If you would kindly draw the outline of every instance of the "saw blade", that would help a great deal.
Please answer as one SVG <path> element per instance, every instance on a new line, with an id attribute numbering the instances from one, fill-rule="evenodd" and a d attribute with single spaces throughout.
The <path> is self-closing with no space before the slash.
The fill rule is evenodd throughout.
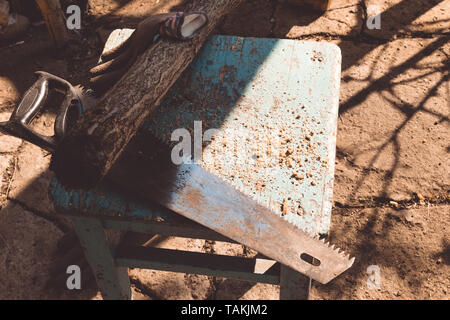
<path id="1" fill-rule="evenodd" d="M 109 180 L 136 193 L 146 199 L 155 201 L 177 213 L 255 250 L 268 257 L 310 277 L 315 280 L 325 284 L 352 266 L 354 259 L 339 249 L 300 229 L 273 212 L 267 207 L 251 198 L 197 164 L 184 164 L 177 166 L 172 163 L 170 148 L 143 129 L 130 143 L 122 156 L 107 176 Z"/>

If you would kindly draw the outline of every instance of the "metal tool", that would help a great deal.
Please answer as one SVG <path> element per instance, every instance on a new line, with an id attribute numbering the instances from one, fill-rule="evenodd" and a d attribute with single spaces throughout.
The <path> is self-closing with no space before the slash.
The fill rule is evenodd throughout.
<path id="1" fill-rule="evenodd" d="M 53 152 L 70 127 L 81 116 L 83 109 L 81 99 L 73 86 L 65 80 L 54 75 L 41 71 L 35 73 L 40 76 L 35 83 L 26 91 L 21 101 L 13 111 L 9 120 L 5 122 L 0 122 L 0 131 L 7 134 L 26 140 L 48 151 Z M 64 95 L 54 125 L 54 136 L 48 136 L 42 135 L 31 129 L 30 124 L 39 112 L 49 107 L 49 99 L 51 91 L 55 91 Z"/>
<path id="2" fill-rule="evenodd" d="M 354 259 L 339 249 L 289 223 L 264 205 L 257 202 L 198 165 L 190 164 L 174 165 L 170 159 L 170 148 L 163 143 L 146 150 L 152 150 L 152 154 L 143 154 L 133 149 L 133 141 L 129 150 L 124 153 L 115 169 L 110 172 L 108 179 L 127 189 L 145 197 L 150 197 L 164 206 L 186 217 L 222 234 L 302 273 L 321 283 L 328 282 L 352 266 Z M 69 128 L 81 114 L 84 106 L 90 105 L 81 101 L 94 101 L 85 91 L 81 92 L 65 80 L 44 72 L 37 72 L 41 76 L 26 93 L 20 104 L 15 109 L 9 121 L 0 123 L 0 131 L 26 140 L 47 150 L 53 152 Z M 49 90 L 53 86 L 65 95 L 55 122 L 55 135 L 51 137 L 38 134 L 29 128 L 31 121 L 46 104 Z M 124 160 L 126 170 L 116 170 Z M 145 138 L 146 144 L 152 139 Z M 144 173 L 141 168 L 149 168 Z M 133 183 L 139 179 L 139 184 Z"/>

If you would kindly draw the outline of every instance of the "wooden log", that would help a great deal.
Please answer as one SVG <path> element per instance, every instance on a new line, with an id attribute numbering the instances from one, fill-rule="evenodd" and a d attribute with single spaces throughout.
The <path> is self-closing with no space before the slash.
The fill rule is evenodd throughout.
<path id="1" fill-rule="evenodd" d="M 61 182 L 69 186 L 87 188 L 95 185 L 104 177 L 121 154 L 127 144 L 137 131 L 139 127 L 160 102 L 169 89 L 192 61 L 209 35 L 215 28 L 222 17 L 237 7 L 244 0 L 193 0 L 186 6 L 185 11 L 203 11 L 209 16 L 209 23 L 195 38 L 187 41 L 167 40 L 160 40 L 142 54 L 120 81 L 107 92 L 94 108 L 87 111 L 63 140 L 60 144 L 52 157 L 51 168 L 57 175 Z"/>
<path id="2" fill-rule="evenodd" d="M 66 26 L 66 22 L 64 16 L 59 0 L 36 0 L 36 2 L 39 7 L 51 38 L 57 48 L 62 47 L 66 43 L 69 38 L 68 35 L 68 31 Z"/>

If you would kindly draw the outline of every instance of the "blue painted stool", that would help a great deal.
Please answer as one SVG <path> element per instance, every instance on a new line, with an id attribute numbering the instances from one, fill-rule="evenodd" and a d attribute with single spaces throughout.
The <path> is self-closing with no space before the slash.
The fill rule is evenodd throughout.
<path id="1" fill-rule="evenodd" d="M 225 36 L 212 36 L 198 56 L 170 90 L 158 109 L 145 124 L 135 138 L 146 137 L 150 134 L 172 147 L 179 142 L 177 133 L 188 134 L 194 139 L 193 154 L 202 158 L 199 164 L 258 201 L 267 204 L 273 211 L 298 227 L 317 234 L 326 235 L 330 227 L 335 156 L 341 58 L 340 49 L 333 44 L 287 40 L 245 38 Z M 233 242 L 228 238 L 149 201 L 132 196 L 106 180 L 94 190 L 67 190 L 55 179 L 51 182 L 50 192 L 58 212 L 72 216 L 74 225 L 103 297 L 107 299 L 131 299 L 127 267 L 133 267 L 225 277 L 280 285 L 280 299 L 307 299 L 311 279 L 265 257 L 248 258 L 145 247 L 128 247 L 120 244 L 111 246 L 105 235 L 105 229 L 109 229 L 181 237 Z M 130 34 L 129 30 L 115 30 L 105 47 L 116 45 Z M 151 154 L 151 144 L 144 144 L 142 152 Z M 127 170 L 126 160 L 118 163 L 122 171 Z"/>

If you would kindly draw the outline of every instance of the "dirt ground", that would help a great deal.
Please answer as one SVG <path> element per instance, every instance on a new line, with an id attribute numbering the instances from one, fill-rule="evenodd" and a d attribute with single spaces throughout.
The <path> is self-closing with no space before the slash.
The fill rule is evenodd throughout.
<path id="1" fill-rule="evenodd" d="M 449 237 L 450 215 L 450 120 L 450 0 L 334 0 L 330 10 L 323 14 L 279 0 L 248 0 L 244 5 L 223 20 L 217 30 L 217 34 L 326 41 L 338 44 L 343 54 L 333 212 L 329 239 L 356 258 L 354 266 L 327 285 L 312 284 L 311 299 L 448 299 L 450 295 L 450 241 Z M 39 148 L 10 136 L 0 135 L 0 299 L 100 299 L 100 295 L 88 277 L 83 277 L 83 291 L 63 291 L 55 289 L 59 274 L 64 276 L 65 256 L 81 260 L 78 247 L 69 247 L 72 227 L 67 219 L 56 214 L 46 193 L 52 174 L 48 169 L 50 155 Z M 183 0 L 87 0 L 78 2 L 83 6 L 82 29 L 72 35 L 76 39 L 65 54 L 52 49 L 45 27 L 36 22 L 25 36 L 8 43 L 0 43 L 0 121 L 6 120 L 23 93 L 33 83 L 33 71 L 44 70 L 62 77 L 73 83 L 86 84 L 89 68 L 95 64 L 107 34 L 114 28 L 133 25 L 147 14 L 170 11 L 182 8 Z M 133 269 L 130 273 L 134 299 L 278 299 L 280 289 L 276 286 L 203 276 Z M 162 247 L 248 256 L 254 253 L 242 246 L 210 241 L 169 238 L 151 239 L 151 245 Z M 40 132 L 51 133 L 54 114 L 50 112 L 40 116 L 33 125 Z M 381 10 L 381 29 L 369 29 L 366 24 L 375 7 Z M 370 265 L 380 269 L 380 287 L 373 289 L 368 282 Z M 82 265 L 83 274 L 89 274 L 86 265 Z"/>

